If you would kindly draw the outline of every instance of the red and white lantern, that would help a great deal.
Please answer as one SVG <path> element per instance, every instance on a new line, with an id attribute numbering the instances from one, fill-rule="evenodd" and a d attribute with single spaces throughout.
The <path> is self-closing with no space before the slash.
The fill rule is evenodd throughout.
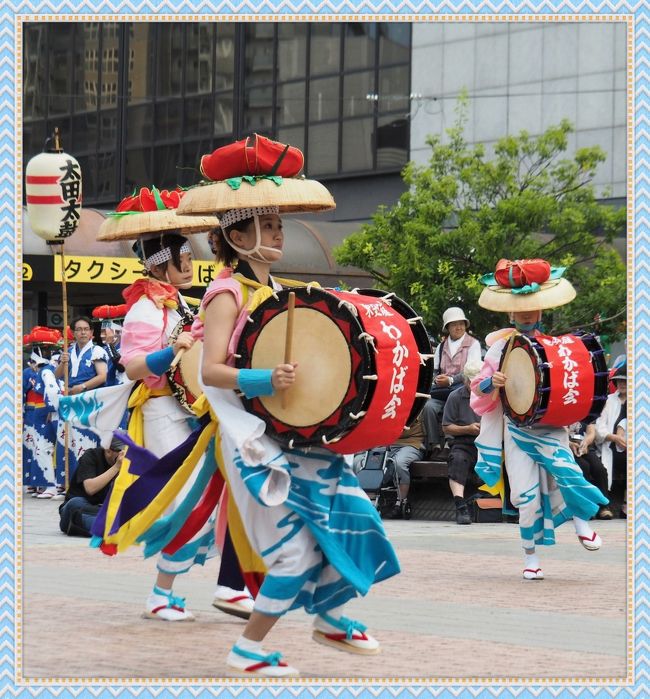
<path id="1" fill-rule="evenodd" d="M 28 218 L 33 231 L 40 237 L 50 242 L 62 242 L 76 230 L 80 218 L 82 197 L 82 179 L 80 165 L 76 159 L 63 151 L 59 144 L 58 128 L 54 135 L 54 148 L 33 157 L 26 166 L 26 197 Z"/>

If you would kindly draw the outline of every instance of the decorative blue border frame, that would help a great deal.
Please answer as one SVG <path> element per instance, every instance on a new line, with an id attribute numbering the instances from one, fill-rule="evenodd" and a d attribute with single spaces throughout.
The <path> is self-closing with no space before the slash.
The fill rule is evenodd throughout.
<path id="1" fill-rule="evenodd" d="M 500 2 L 453 0 L 438 3 L 418 2 L 313 2 L 270 0 L 210 3 L 196 2 L 81 3 L 79 8 L 63 0 L 29 3 L 4 0 L 0 15 L 0 330 L 0 552 L 0 692 L 3 696 L 68 697 L 206 697 L 218 695 L 240 697 L 318 696 L 326 699 L 342 697 L 383 698 L 402 696 L 539 698 L 621 696 L 646 696 L 650 693 L 648 575 L 650 469 L 645 449 L 650 443 L 650 427 L 641 420 L 650 413 L 650 382 L 643 371 L 650 349 L 650 311 L 643 306 L 650 297 L 650 79 L 650 9 L 644 0 L 633 2 L 565 2 L 561 0 L 535 0 Z M 20 441 L 16 423 L 20 409 L 16 357 L 20 357 L 22 330 L 22 303 L 20 214 L 23 163 L 19 162 L 22 139 L 20 87 L 16 79 L 21 60 L 18 50 L 22 20 L 44 20 L 53 15 L 87 15 L 87 19 L 112 19 L 117 15 L 151 15 L 236 16 L 237 20 L 267 19 L 264 14 L 337 15 L 399 15 L 402 21 L 410 21 L 421 15 L 524 15 L 531 19 L 539 14 L 590 17 L 617 15 L 632 22 L 634 80 L 628 95 L 628 175 L 628 288 L 633 298 L 628 307 L 629 373 L 632 389 L 635 436 L 629 459 L 633 466 L 635 499 L 627 531 L 633 537 L 627 571 L 633 582 L 628 606 L 631 671 L 628 681 L 609 687 L 520 683 L 427 687 L 420 684 L 400 687 L 374 686 L 369 681 L 341 680 L 339 684 L 315 685 L 301 680 L 299 686 L 265 684 L 258 686 L 244 680 L 235 684 L 172 687 L 148 680 L 119 687 L 107 685 L 18 685 L 20 618 L 16 611 L 21 592 L 20 567 L 21 533 L 15 529 L 22 511 L 16 490 L 16 464 Z"/>

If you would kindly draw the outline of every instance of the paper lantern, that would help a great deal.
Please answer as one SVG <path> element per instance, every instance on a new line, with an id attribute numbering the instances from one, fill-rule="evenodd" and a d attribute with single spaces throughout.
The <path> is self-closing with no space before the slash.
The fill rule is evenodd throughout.
<path id="1" fill-rule="evenodd" d="M 60 145 L 58 130 L 56 128 L 53 138 L 46 141 L 46 150 L 32 158 L 26 165 L 26 191 L 27 213 L 31 227 L 38 236 L 49 242 L 62 242 L 74 232 L 80 219 L 82 196 L 82 184 L 81 169 L 76 159 L 63 151 Z M 47 145 L 52 139 L 55 144 L 47 150 Z"/>

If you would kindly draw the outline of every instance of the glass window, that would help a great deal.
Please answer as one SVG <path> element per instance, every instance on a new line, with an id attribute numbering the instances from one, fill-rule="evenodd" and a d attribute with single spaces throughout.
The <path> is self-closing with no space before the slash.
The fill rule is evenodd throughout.
<path id="1" fill-rule="evenodd" d="M 408 154 L 409 132 L 409 119 L 394 117 L 385 117 L 378 119 L 378 125 L 376 141 L 377 157 L 377 168 L 401 168 L 406 164 Z"/>
<path id="2" fill-rule="evenodd" d="M 354 69 L 367 68 L 374 66 L 375 62 L 375 47 L 376 23 L 350 22 L 345 24 L 344 53 L 344 68 L 346 71 Z"/>
<path id="3" fill-rule="evenodd" d="M 182 114 L 183 100 L 171 100 L 166 102 L 158 102 L 155 106 L 155 116 L 154 121 L 155 139 L 163 141 L 165 140 L 180 139 L 182 135 Z"/>
<path id="4" fill-rule="evenodd" d="M 177 181 L 180 186 L 187 187 L 197 184 L 203 177 L 200 171 L 200 163 L 202 156 L 212 153 L 214 149 L 211 139 L 207 139 L 185 142 L 182 146 L 182 164 L 177 173 Z"/>
<path id="5" fill-rule="evenodd" d="M 102 106 L 118 106 L 118 100 L 119 73 L 120 67 L 119 63 L 120 51 L 118 24 L 110 23 L 101 26 L 102 36 L 101 44 L 97 42 L 97 48 L 92 47 L 91 50 L 97 53 L 98 62 L 101 78 L 101 94 Z M 101 46 L 101 56 L 99 53 Z"/>
<path id="6" fill-rule="evenodd" d="M 375 80 L 374 71 L 366 71 L 359 73 L 352 73 L 343 77 L 344 88 L 343 107 L 343 117 L 351 117 L 367 115 L 373 113 L 375 102 L 367 98 L 367 95 L 375 92 L 374 84 Z"/>
<path id="7" fill-rule="evenodd" d="M 274 23 L 245 24 L 245 82 L 247 86 L 273 82 L 274 76 Z"/>
<path id="8" fill-rule="evenodd" d="M 310 122 L 326 120 L 339 117 L 339 76 L 332 78 L 315 79 L 310 82 L 309 93 L 309 118 Z"/>
<path id="9" fill-rule="evenodd" d="M 100 143 L 100 148 L 105 149 L 116 148 L 118 141 L 118 114 L 116 109 L 102 110 L 99 115 Z"/>
<path id="10" fill-rule="evenodd" d="M 156 94 L 161 97 L 180 96 L 182 91 L 183 53 L 183 37 L 184 23 L 171 23 L 169 24 L 158 24 L 157 69 L 157 87 Z"/>
<path id="11" fill-rule="evenodd" d="M 277 139 L 281 142 L 299 148 L 304 154 L 305 144 L 305 129 L 302 127 L 284 128 L 278 129 Z"/>
<path id="12" fill-rule="evenodd" d="M 278 93 L 277 97 L 278 105 L 278 120 L 279 124 L 288 125 L 305 122 L 305 82 L 296 82 L 278 86 Z"/>
<path id="13" fill-rule="evenodd" d="M 187 27 L 186 85 L 185 91 L 189 94 L 206 93 L 211 92 L 212 88 L 213 56 L 213 25 L 208 23 L 189 23 Z"/>
<path id="14" fill-rule="evenodd" d="M 92 199 L 96 198 L 96 184 L 95 177 L 96 171 L 94 159 L 94 156 L 76 156 L 82 175 L 82 199 Z"/>
<path id="15" fill-rule="evenodd" d="M 151 143 L 154 139 L 153 126 L 153 104 L 148 104 L 127 108 L 126 127 L 126 142 L 127 146 L 131 146 L 147 144 Z"/>
<path id="16" fill-rule="evenodd" d="M 42 119 L 31 122 L 27 122 L 23 124 L 23 131 L 24 153 L 23 160 L 25 164 L 31 155 L 42 152 L 44 145 L 46 136 L 45 123 Z"/>
<path id="17" fill-rule="evenodd" d="M 340 49 L 341 23 L 324 23 L 311 23 L 310 28 L 311 32 L 310 47 L 310 72 L 311 76 L 335 73 L 339 73 L 340 63 Z"/>
<path id="18" fill-rule="evenodd" d="M 395 111 L 399 110 L 404 112 L 408 112 L 410 108 L 408 74 L 408 66 L 401 66 L 393 68 L 380 70 L 379 75 L 379 87 L 378 91 L 379 99 L 378 106 L 380 112 Z"/>
<path id="19" fill-rule="evenodd" d="M 212 97 L 207 95 L 205 96 L 184 100 L 185 119 L 183 128 L 186 135 L 208 133 L 211 131 L 212 110 Z"/>
<path id="20" fill-rule="evenodd" d="M 215 98 L 214 124 L 213 131 L 214 135 L 229 134 L 234 131 L 233 116 L 233 98 L 232 93 L 224 93 L 222 94 L 217 94 Z"/>
<path id="21" fill-rule="evenodd" d="M 152 168 L 152 148 L 138 148 L 126 150 L 125 175 L 125 188 L 127 192 L 146 186 L 149 187 L 154 184 L 158 187 L 162 186 L 159 177 L 154 175 Z"/>
<path id="22" fill-rule="evenodd" d="M 24 32 L 23 79 L 23 106 L 25 118 L 30 117 L 44 117 L 46 113 L 44 96 L 46 92 L 44 82 L 44 77 L 46 73 L 44 55 L 44 45 L 46 34 L 45 25 L 40 24 L 32 25 L 26 24 Z"/>
<path id="23" fill-rule="evenodd" d="M 127 92 L 129 104 L 135 104 L 146 101 L 151 101 L 154 93 L 155 65 L 154 59 L 155 53 L 155 39 L 156 33 L 152 24 L 142 23 L 133 23 L 127 26 L 129 31 Z"/>
<path id="24" fill-rule="evenodd" d="M 70 113 L 72 88 L 73 56 L 71 49 L 73 42 L 73 23 L 59 22 L 51 25 L 48 35 L 49 41 L 48 110 L 49 116 L 53 116 Z"/>
<path id="25" fill-rule="evenodd" d="M 164 146 L 157 146 L 154 150 L 154 181 L 159 188 L 172 189 L 176 187 L 178 179 L 178 167 L 180 163 L 180 144 L 172 144 Z"/>
<path id="26" fill-rule="evenodd" d="M 255 88 L 246 90 L 244 98 L 244 130 L 249 131 L 272 128 L 272 107 L 273 89 L 271 85 L 265 87 Z"/>
<path id="27" fill-rule="evenodd" d="M 88 112 L 72 116 L 72 131 L 74 142 L 74 149 L 77 153 L 96 149 L 97 127 L 97 112 Z M 67 149 L 69 153 L 71 149 Z"/>
<path id="28" fill-rule="evenodd" d="M 99 153 L 95 159 L 96 179 L 96 197 L 105 199 L 109 198 L 113 200 L 120 199 L 124 196 L 125 192 L 117 191 L 116 164 L 116 151 L 114 150 L 104 153 Z M 128 193 L 133 190 L 127 188 Z"/>
<path id="29" fill-rule="evenodd" d="M 373 170 L 373 122 L 371 118 L 344 121 L 342 127 L 342 170 L 346 172 Z"/>
<path id="30" fill-rule="evenodd" d="M 307 58 L 307 24 L 290 22 L 278 24 L 278 80 L 282 81 L 305 77 Z"/>
<path id="31" fill-rule="evenodd" d="M 220 23 L 217 27 L 216 60 L 216 68 L 214 77 L 215 89 L 221 90 L 226 89 L 232 89 L 234 85 L 235 59 L 235 24 L 227 23 Z"/>
<path id="32" fill-rule="evenodd" d="M 409 23 L 400 23 L 388 22 L 388 23 L 378 23 L 379 43 L 379 61 L 381 65 L 391 64 L 405 62 L 409 62 L 410 52 L 411 31 Z"/>
<path id="33" fill-rule="evenodd" d="M 97 40 L 90 39 L 90 26 L 98 23 L 84 24 L 73 24 L 75 31 L 74 49 L 73 98 L 73 111 L 78 112 L 98 109 L 98 83 L 99 79 L 98 64 L 96 59 L 97 49 Z"/>
<path id="34" fill-rule="evenodd" d="M 336 173 L 338 169 L 338 134 L 339 122 L 334 123 L 311 126 L 308 131 L 308 148 L 306 169 L 310 176 Z"/>

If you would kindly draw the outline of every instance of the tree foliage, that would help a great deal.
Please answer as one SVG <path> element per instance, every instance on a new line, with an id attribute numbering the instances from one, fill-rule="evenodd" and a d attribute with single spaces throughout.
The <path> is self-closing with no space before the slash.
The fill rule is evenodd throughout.
<path id="1" fill-rule="evenodd" d="M 487 159 L 483 145 L 469 146 L 464 137 L 465 114 L 462 99 L 455 123 L 444 143 L 439 136 L 427 137 L 431 152 L 427 167 L 408 162 L 401 174 L 407 189 L 394 207 L 380 207 L 367 224 L 334 251 L 338 263 L 360 267 L 375 277 L 377 287 L 395 292 L 421 314 L 432 334 L 439 335 L 442 313 L 451 305 L 461 306 L 471 321 L 475 334 L 481 339 L 490 331 L 505 324 L 503 315 L 488 312 L 476 304 L 481 291 L 480 276 L 495 269 L 497 260 L 542 257 L 555 266 L 567 266 L 566 276 L 577 289 L 577 297 L 571 304 L 543 314 L 546 333 L 559 334 L 582 328 L 593 330 L 596 313 L 604 320 L 597 329 L 616 339 L 623 331 L 626 290 L 625 265 L 611 244 L 614 237 L 626 231 L 626 211 L 597 202 L 592 181 L 598 166 L 606 159 L 600 146 L 578 149 L 572 158 L 564 157 L 572 125 L 566 120 L 533 138 L 525 131 L 498 140 L 492 157 Z"/>

